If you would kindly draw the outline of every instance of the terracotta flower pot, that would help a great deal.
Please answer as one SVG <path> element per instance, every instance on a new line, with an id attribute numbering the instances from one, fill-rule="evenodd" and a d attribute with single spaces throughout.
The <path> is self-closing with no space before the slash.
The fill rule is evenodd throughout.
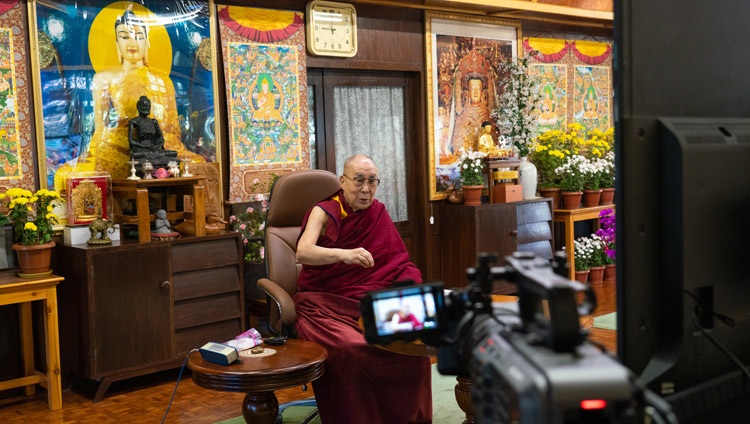
<path id="1" fill-rule="evenodd" d="M 599 267 L 593 267 L 589 270 L 589 274 L 588 279 L 590 283 L 600 283 L 603 281 L 603 277 L 605 269 L 604 265 Z"/>
<path id="2" fill-rule="evenodd" d="M 614 203 L 614 199 L 615 189 L 613 188 L 603 188 L 602 191 L 600 198 L 599 205 L 611 205 Z"/>
<path id="3" fill-rule="evenodd" d="M 481 204 L 481 199 L 483 187 L 482 185 L 477 185 L 475 186 L 463 186 L 462 189 L 464 200 L 464 204 L 471 206 L 476 206 Z"/>
<path id="4" fill-rule="evenodd" d="M 539 192 L 540 196 L 546 198 L 552 198 L 552 209 L 556 209 L 560 208 L 561 190 L 560 188 L 551 188 L 541 189 L 540 187 Z"/>
<path id="5" fill-rule="evenodd" d="M 604 277 L 603 275 L 604 280 L 612 280 L 616 279 L 616 264 L 609 264 L 605 266 Z"/>
<path id="6" fill-rule="evenodd" d="M 12 249 L 15 250 L 18 258 L 18 267 L 20 268 L 19 277 L 24 278 L 37 278 L 51 274 L 50 266 L 51 260 L 51 252 L 56 243 L 50 242 L 45 244 L 29 245 L 28 246 L 18 243 L 12 244 Z"/>
<path id="7" fill-rule="evenodd" d="M 601 190 L 583 190 L 583 207 L 587 208 L 594 207 L 598 206 L 599 204 L 601 194 Z"/>
<path id="8" fill-rule="evenodd" d="M 580 208 L 581 198 L 583 194 L 582 192 L 568 192 L 562 191 L 562 201 L 563 209 L 572 210 Z"/>
<path id="9" fill-rule="evenodd" d="M 585 284 L 587 281 L 590 270 L 584 270 L 582 271 L 575 271 L 575 280 L 577 281 Z"/>

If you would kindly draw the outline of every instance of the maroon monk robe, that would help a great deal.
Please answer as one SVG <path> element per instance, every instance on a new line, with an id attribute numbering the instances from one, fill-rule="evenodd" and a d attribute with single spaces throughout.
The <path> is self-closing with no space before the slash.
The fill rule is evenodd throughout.
<path id="1" fill-rule="evenodd" d="M 409 260 L 407 251 L 383 204 L 375 200 L 370 208 L 355 212 L 351 210 L 340 192 L 319 204 L 329 216 L 325 234 L 317 241 L 320 246 L 350 249 L 360 247 L 367 249 L 373 256 L 375 266 L 370 268 L 340 263 L 322 266 L 304 266 L 298 281 L 299 292 L 294 296 L 297 315 L 296 330 L 299 338 L 319 343 L 328 350 L 324 376 L 312 383 L 323 423 L 382 423 L 386 424 L 429 423 L 432 416 L 430 360 L 425 357 L 401 355 L 368 345 L 358 322 L 360 315 L 360 299 L 367 291 L 391 287 L 394 281 L 410 279 L 421 283 L 421 273 Z M 303 232 L 310 212 L 302 225 Z"/>

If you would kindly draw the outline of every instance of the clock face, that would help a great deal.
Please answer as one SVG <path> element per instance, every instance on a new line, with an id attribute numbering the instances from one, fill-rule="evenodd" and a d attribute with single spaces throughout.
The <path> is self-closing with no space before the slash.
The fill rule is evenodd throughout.
<path id="1" fill-rule="evenodd" d="M 353 6 L 348 4 L 323 1 L 313 1 L 307 5 L 307 42 L 310 53 L 317 55 L 339 56 L 352 57 L 356 55 L 357 49 L 356 20 L 356 12 Z"/>

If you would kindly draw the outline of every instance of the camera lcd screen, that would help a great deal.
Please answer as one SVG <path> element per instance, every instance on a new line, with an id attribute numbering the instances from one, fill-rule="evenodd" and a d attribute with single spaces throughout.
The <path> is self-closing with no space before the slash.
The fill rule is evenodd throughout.
<path id="1" fill-rule="evenodd" d="M 443 293 L 442 284 L 420 284 L 369 293 L 363 301 L 363 317 L 365 321 L 366 336 L 370 336 L 375 341 L 384 341 L 396 339 L 414 339 L 424 334 L 436 331 L 440 325 L 439 311 L 443 311 Z"/>

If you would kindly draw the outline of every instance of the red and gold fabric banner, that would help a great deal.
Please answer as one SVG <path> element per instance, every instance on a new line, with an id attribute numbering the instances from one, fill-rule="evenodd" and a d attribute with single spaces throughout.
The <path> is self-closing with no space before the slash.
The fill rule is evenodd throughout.
<path id="1" fill-rule="evenodd" d="M 13 8 L 18 2 L 18 0 L 3 0 L 5 1 L 0 1 L 0 15 L 4 14 L 5 13 L 9 10 Z"/>
<path id="2" fill-rule="evenodd" d="M 605 43 L 589 41 L 577 40 L 570 44 L 571 50 L 576 57 L 583 62 L 589 65 L 598 65 L 607 60 L 610 56 L 612 51 L 612 47 L 610 43 Z"/>
<path id="3" fill-rule="evenodd" d="M 239 35 L 255 42 L 264 43 L 279 42 L 287 39 L 293 35 L 304 23 L 302 15 L 295 12 L 230 6 L 219 9 L 218 16 L 227 27 Z"/>
<path id="4" fill-rule="evenodd" d="M 526 53 L 533 51 L 537 52 L 535 59 L 544 63 L 552 63 L 557 62 L 564 58 L 568 53 L 570 49 L 570 45 L 566 40 L 560 39 L 532 38 L 524 38 L 523 43 L 524 49 Z"/>

